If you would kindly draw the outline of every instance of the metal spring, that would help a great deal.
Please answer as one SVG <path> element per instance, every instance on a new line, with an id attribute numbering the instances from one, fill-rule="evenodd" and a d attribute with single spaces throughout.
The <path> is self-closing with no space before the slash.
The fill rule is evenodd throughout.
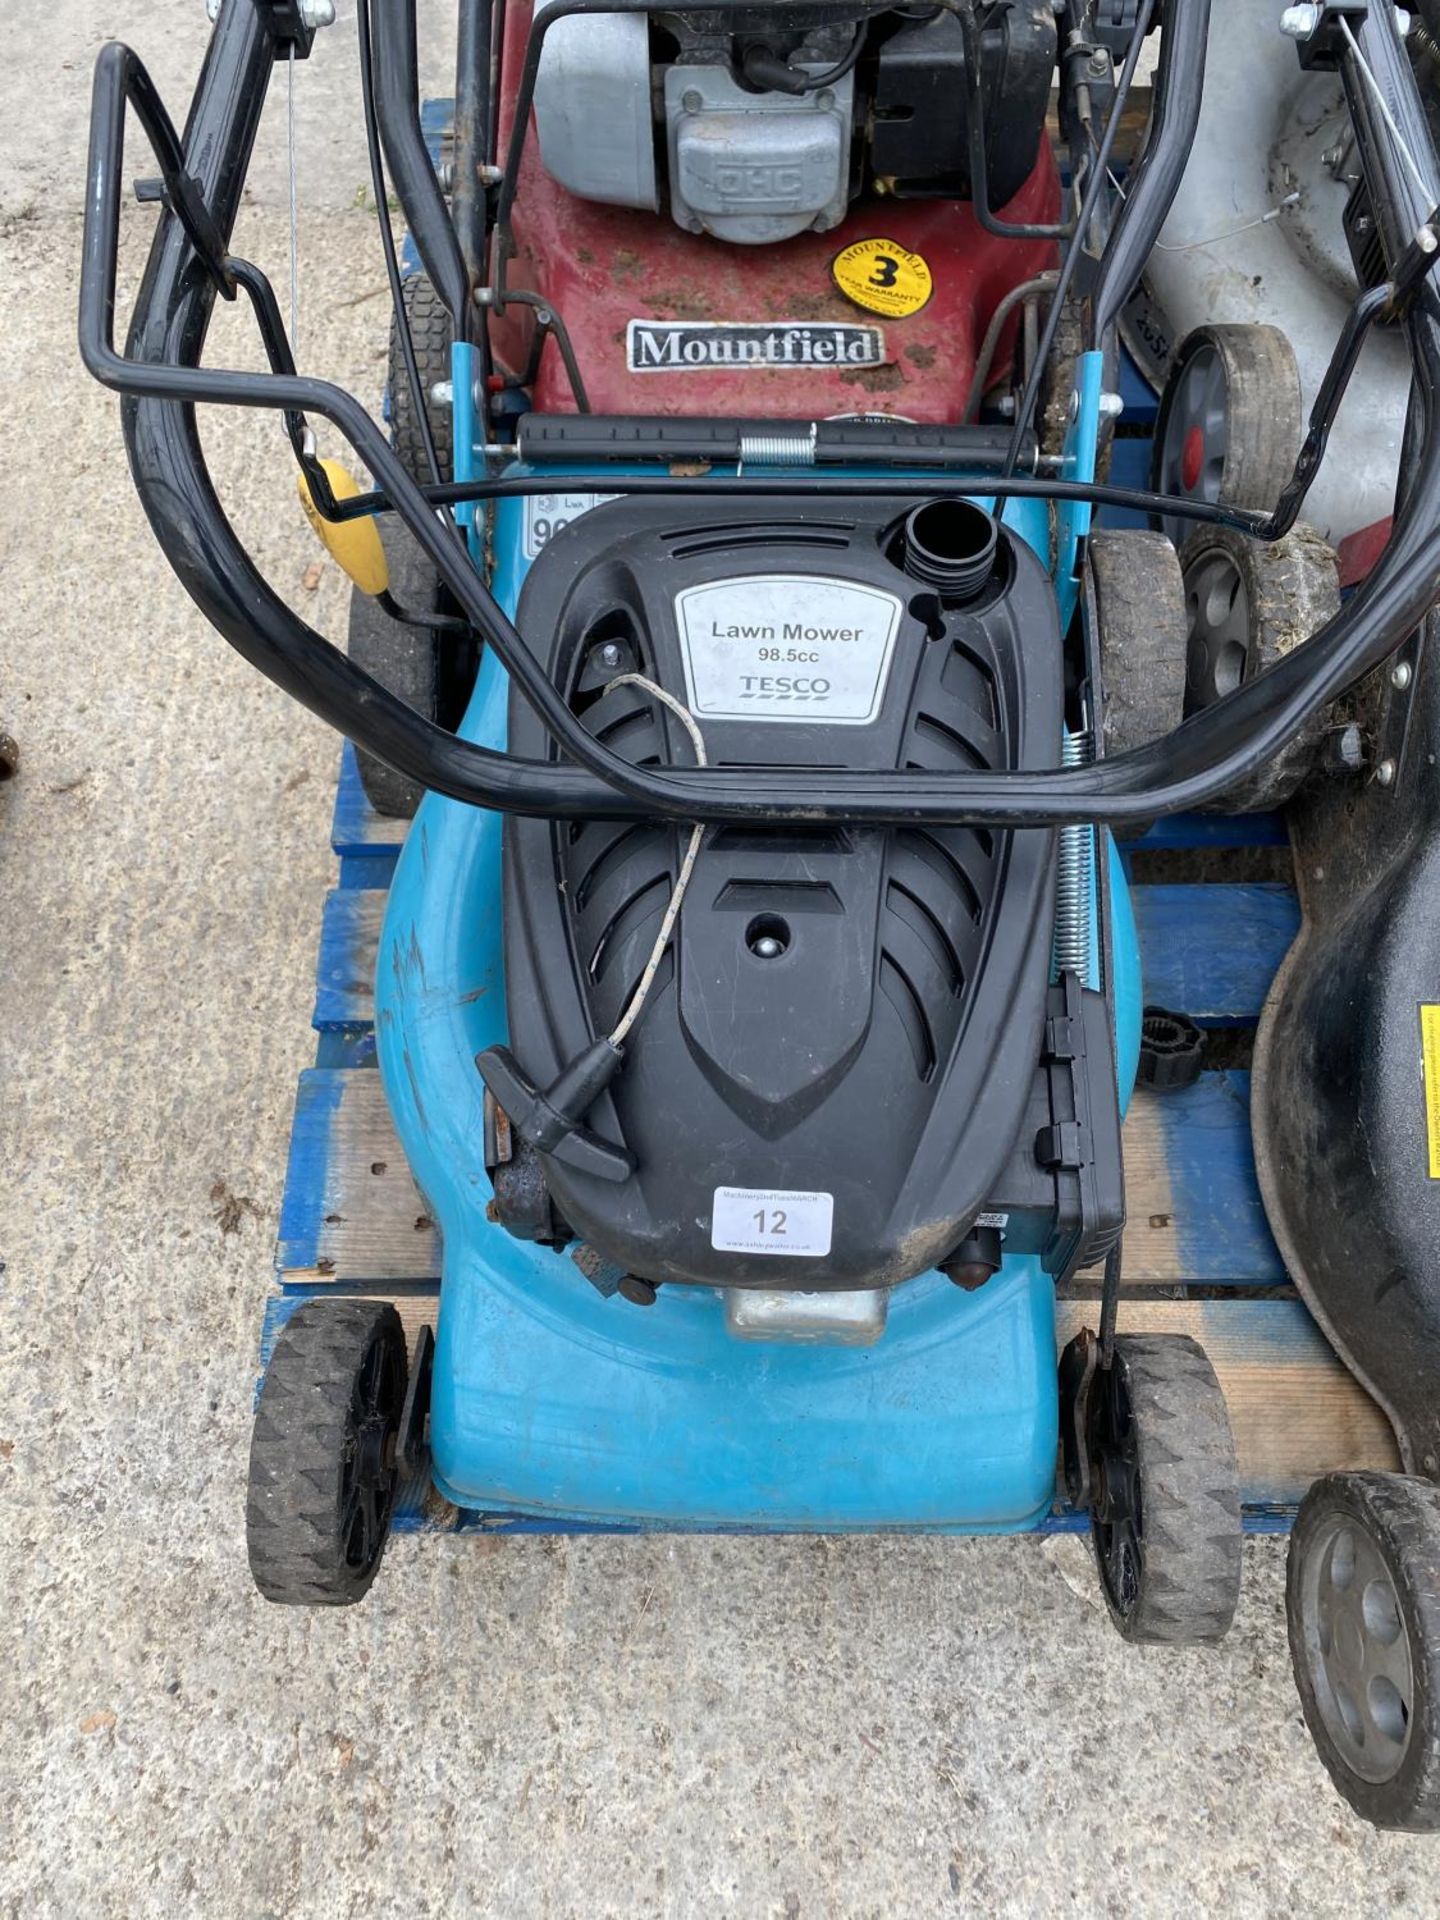
<path id="1" fill-rule="evenodd" d="M 1090 966 L 1092 911 L 1092 885 L 1095 839 L 1093 826 L 1082 824 L 1064 826 L 1060 831 L 1053 957 L 1055 972 L 1076 972 L 1084 984 L 1090 984 Z M 1068 768 L 1088 765 L 1094 755 L 1090 734 L 1065 731 L 1062 744 L 1062 766 Z"/>
<path id="2" fill-rule="evenodd" d="M 784 466 L 789 465 L 814 466 L 816 456 L 817 426 L 813 422 L 806 432 L 780 431 L 741 434 L 738 457 L 739 465 Z"/>

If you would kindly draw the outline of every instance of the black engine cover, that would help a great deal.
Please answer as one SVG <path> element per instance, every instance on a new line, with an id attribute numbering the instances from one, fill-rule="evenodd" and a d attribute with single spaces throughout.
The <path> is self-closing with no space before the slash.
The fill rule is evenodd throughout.
<path id="1" fill-rule="evenodd" d="M 674 936 L 615 1080 L 587 1117 L 591 1129 L 634 1155 L 635 1173 L 617 1184 L 544 1160 L 552 1201 L 571 1229 L 617 1265 L 649 1280 L 812 1289 L 892 1285 L 944 1260 L 982 1209 L 1020 1131 L 1040 1052 L 1053 925 L 1054 833 L 973 829 L 724 828 L 707 831 Z M 530 571 L 517 624 L 588 728 L 637 764 L 692 764 L 684 728 L 639 687 L 607 687 L 618 673 L 641 671 L 693 709 L 712 764 L 962 769 L 1054 766 L 1062 727 L 1061 652 L 1053 590 L 1036 557 L 1002 529 L 992 578 L 966 606 L 950 607 L 902 569 L 905 502 L 843 503 L 799 498 L 754 503 L 622 501 L 593 510 L 554 537 Z M 505 832 L 504 940 L 511 1049 L 542 1087 L 621 1016 L 650 954 L 689 833 L 664 824 L 509 820 Z M 509 713 L 511 751 L 538 758 L 556 749 L 518 694 Z M 723 1210 L 728 1227 L 715 1225 L 717 1189 L 742 1190 Z"/>
<path id="2" fill-rule="evenodd" d="M 871 166 L 897 197 L 950 197 L 973 200 L 966 101 L 965 32 L 958 15 L 948 11 L 908 20 L 904 15 L 877 51 L 870 125 Z M 1057 49 L 1056 21 L 1049 0 L 1014 0 L 982 34 L 981 74 L 988 198 L 991 211 L 999 211 L 1017 193 L 1034 167 L 1045 127 Z"/>

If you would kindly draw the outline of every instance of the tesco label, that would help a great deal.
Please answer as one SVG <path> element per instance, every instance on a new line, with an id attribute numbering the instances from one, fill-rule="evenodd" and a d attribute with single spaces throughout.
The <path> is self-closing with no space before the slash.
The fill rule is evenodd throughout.
<path id="1" fill-rule="evenodd" d="M 743 719 L 762 722 L 819 722 L 837 726 L 870 724 L 881 711 L 903 605 L 896 595 L 863 583 L 800 574 L 729 577 L 683 589 L 675 602 L 690 709 L 697 719 Z"/>

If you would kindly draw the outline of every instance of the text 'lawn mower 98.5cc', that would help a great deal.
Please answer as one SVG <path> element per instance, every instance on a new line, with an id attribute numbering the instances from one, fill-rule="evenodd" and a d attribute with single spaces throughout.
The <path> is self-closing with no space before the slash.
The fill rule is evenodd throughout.
<path id="1" fill-rule="evenodd" d="M 352 739 L 373 813 L 415 819 L 389 885 L 373 997 L 378 1066 L 396 1132 L 443 1246 L 443 1304 L 412 1350 L 385 1299 L 308 1298 L 279 1331 L 257 1408 L 249 1516 L 251 1566 L 272 1600 L 336 1605 L 367 1591 L 398 1503 L 418 1484 L 491 1523 L 755 1529 L 1025 1530 L 1088 1511 L 1111 1615 L 1132 1640 L 1216 1640 L 1232 1619 L 1240 1572 L 1240 1474 L 1216 1370 L 1193 1338 L 1117 1331 L 1125 1208 L 1120 1125 L 1138 1075 L 1156 1092 L 1194 1082 L 1204 1034 L 1143 1000 L 1122 838 L 1175 814 L 1289 808 L 1290 838 L 1339 879 L 1310 891 L 1256 1042 L 1255 1162 L 1292 1281 L 1392 1422 L 1405 1474 L 1332 1474 L 1305 1501 L 1292 1545 L 1292 1637 L 1305 1713 L 1341 1792 L 1382 1824 L 1440 1822 L 1440 942 L 1427 618 L 1440 588 L 1440 174 L 1429 128 L 1440 39 L 1387 4 L 1328 0 L 1281 10 L 1217 0 L 823 0 L 462 0 L 454 105 L 419 111 L 413 0 L 358 0 L 361 93 L 394 313 L 388 437 L 350 394 L 298 370 L 270 281 L 228 244 L 273 63 L 308 57 L 329 0 L 224 0 L 182 140 L 130 50 L 108 46 L 97 70 L 80 316 L 86 364 L 121 394 L 133 474 L 157 535 L 196 603 L 247 659 Z M 312 632 L 257 574 L 209 484 L 193 410 L 208 401 L 281 411 L 311 522 L 355 585 L 349 657 Z M 112 342 L 126 110 L 154 148 L 160 221 L 123 356 Z M 265 376 L 201 366 L 215 297 L 249 302 L 270 360 Z M 1233 312 L 1209 308 L 1210 254 L 1258 232 L 1276 255 Z M 1135 486 L 1125 402 L 1139 362 L 1163 388 L 1150 489 Z M 1218 47 L 1256 133 L 1207 138 Z M 1301 523 L 1333 427 L 1353 450 L 1353 480 Z M 1137 141 L 1140 55 L 1159 30 L 1147 126 Z M 1364 432 L 1337 413 L 1352 376 L 1373 395 Z M 1081 1318 L 1056 1367 L 1057 1288 Z M 386 168 L 410 228 L 402 257 L 390 230 Z M 1326 544 L 1368 527 L 1363 564 Z M 347 442 L 371 488 L 320 451 Z"/>

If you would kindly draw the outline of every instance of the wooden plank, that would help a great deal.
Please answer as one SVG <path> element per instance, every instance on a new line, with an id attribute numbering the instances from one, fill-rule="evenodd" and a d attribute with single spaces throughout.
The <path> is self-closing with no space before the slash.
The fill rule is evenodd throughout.
<path id="1" fill-rule="evenodd" d="M 439 1235 L 409 1172 L 386 1105 L 378 1071 L 315 1068 L 300 1077 L 276 1262 L 285 1283 L 364 1285 L 436 1281 L 440 1274 Z M 1265 1286 L 1284 1280 L 1256 1190 L 1248 1134 L 1248 1086 L 1242 1074 L 1205 1075 L 1198 1087 L 1162 1099 L 1138 1095 L 1124 1135 L 1130 1217 L 1123 1254 L 1127 1286 L 1190 1283 Z"/>
<path id="2" fill-rule="evenodd" d="M 439 1309 L 439 1287 L 433 1287 L 428 1290 L 402 1294 L 386 1294 L 383 1289 L 361 1295 L 338 1295 L 328 1288 L 321 1297 L 328 1299 L 343 1297 L 388 1298 L 395 1307 L 405 1329 L 408 1349 L 413 1358 L 419 1332 L 423 1326 L 435 1327 Z M 276 1338 L 292 1314 L 307 1300 L 318 1297 L 313 1289 L 298 1288 L 274 1294 L 267 1300 L 262 1325 L 260 1355 L 262 1376 L 268 1366 Z"/>
<path id="3" fill-rule="evenodd" d="M 1213 815 L 1198 813 L 1186 813 L 1165 817 L 1152 823 L 1143 835 L 1122 844 L 1122 852 L 1142 851 L 1207 849 L 1258 846 L 1285 846 L 1289 841 L 1282 814 L 1274 813 L 1239 815 Z"/>
<path id="4" fill-rule="evenodd" d="M 1123 1133 L 1127 1207 L 1123 1265 L 1126 1284 L 1279 1285 L 1287 1278 L 1266 1221 L 1255 1173 L 1249 1118 L 1249 1074 L 1234 1071 L 1204 1073 L 1192 1088 L 1162 1096 L 1136 1093 Z"/>
<path id="5" fill-rule="evenodd" d="M 380 815 L 371 808 L 361 785 L 353 744 L 348 741 L 344 744 L 332 823 L 331 841 L 334 852 L 341 857 L 394 855 L 406 839 L 409 820 Z"/>
<path id="6" fill-rule="evenodd" d="M 1382 1413 L 1334 1356 L 1303 1307 L 1296 1301 L 1123 1301 L 1119 1331 L 1189 1335 L 1206 1348 L 1225 1394 L 1236 1441 L 1245 1506 L 1255 1509 L 1293 1507 L 1318 1475 L 1343 1468 L 1393 1470 L 1400 1464 L 1390 1427 Z M 436 1323 L 439 1296 L 432 1292 L 394 1297 L 412 1349 L 421 1325 Z M 1057 1352 L 1084 1324 L 1094 1325 L 1093 1306 L 1062 1301 L 1057 1312 Z M 274 1297 L 268 1305 L 262 1341 L 262 1364 L 267 1360 L 277 1331 L 305 1294 Z M 441 1505 L 405 1518 L 408 1526 L 453 1527 L 456 1515 Z"/>
<path id="7" fill-rule="evenodd" d="M 1244 1499 L 1248 1505 L 1294 1505 L 1317 1476 L 1341 1468 L 1398 1468 L 1398 1454 L 1387 1419 L 1335 1356 L 1299 1301 L 1213 1300 L 1198 1302 L 1127 1300 L 1120 1303 L 1119 1331 L 1189 1334 L 1204 1346 L 1221 1381 L 1235 1434 Z M 1061 1346 L 1085 1324 L 1095 1325 L 1093 1303 L 1061 1302 L 1056 1329 Z"/>
<path id="8" fill-rule="evenodd" d="M 321 1032 L 354 1031 L 372 1026 L 374 1015 L 374 981 L 380 934 L 388 893 L 384 890 L 339 888 L 328 894 L 324 906 L 316 971 L 316 998 L 312 1024 Z"/>
<path id="9" fill-rule="evenodd" d="M 1134 886 L 1132 896 L 1141 945 L 1143 989 L 1146 1001 L 1212 1024 L 1244 1023 L 1257 1018 L 1273 976 L 1299 928 L 1298 902 L 1291 887 L 1275 884 L 1226 885 L 1164 885 Z"/>
<path id="10" fill-rule="evenodd" d="M 438 1232 L 413 1179 L 389 1115 L 378 1070 L 316 1068 L 300 1075 L 277 1245 L 276 1268 L 284 1282 L 360 1285 L 438 1281 L 440 1273 Z"/>

